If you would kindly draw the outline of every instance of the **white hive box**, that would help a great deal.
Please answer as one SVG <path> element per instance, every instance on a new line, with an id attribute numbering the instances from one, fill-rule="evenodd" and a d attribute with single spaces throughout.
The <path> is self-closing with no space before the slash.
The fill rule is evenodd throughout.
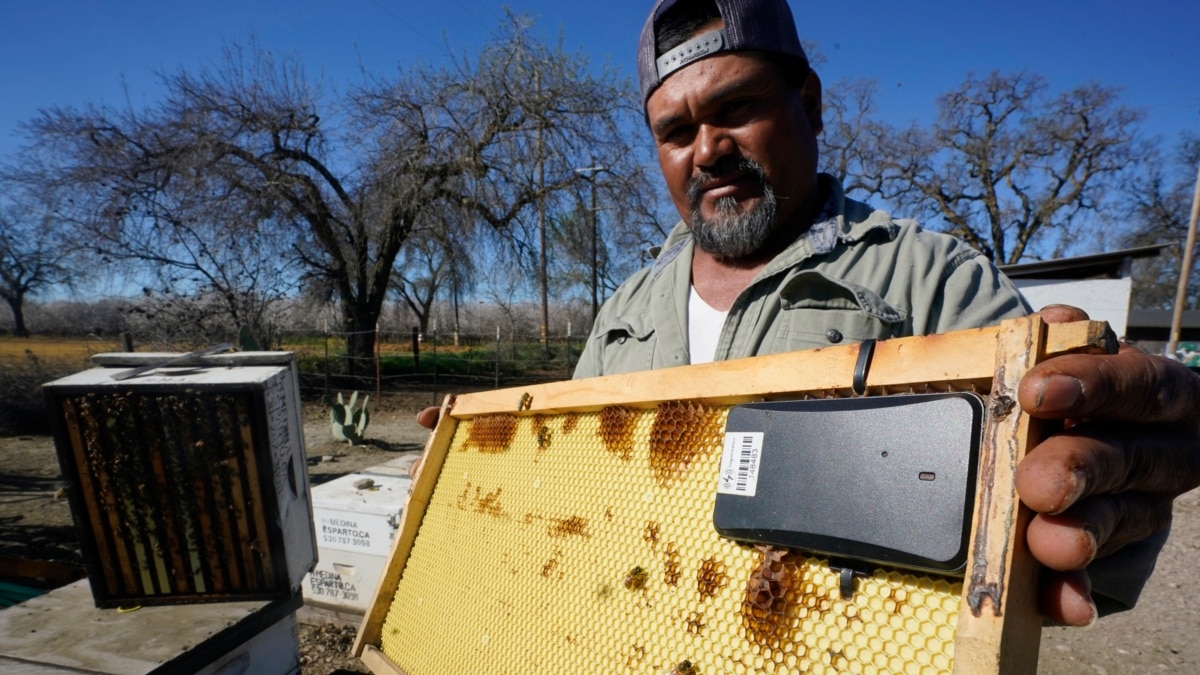
<path id="1" fill-rule="evenodd" d="M 307 603 L 333 609 L 363 613 L 367 609 L 391 551 L 396 531 L 411 482 L 407 477 L 371 473 L 349 474 L 313 488 L 313 512 L 318 544 L 318 561 L 312 572 L 304 581 L 303 590 Z M 358 488 L 366 482 L 370 481 L 371 487 Z"/>
<path id="2" fill-rule="evenodd" d="M 410 468 L 414 461 L 421 456 L 422 452 L 417 451 L 404 453 L 400 456 L 385 462 L 381 464 L 372 466 L 362 470 L 362 473 L 374 476 L 379 475 L 396 476 L 408 478 L 410 475 Z"/>
<path id="3" fill-rule="evenodd" d="M 124 380 L 112 377 L 137 367 L 161 362 L 174 354 L 110 354 L 93 357 L 102 366 L 46 384 L 45 393 L 61 465 L 97 607 L 289 598 L 297 592 L 316 555 L 296 368 L 291 353 L 252 352 L 209 356 L 188 367 L 160 368 Z"/>

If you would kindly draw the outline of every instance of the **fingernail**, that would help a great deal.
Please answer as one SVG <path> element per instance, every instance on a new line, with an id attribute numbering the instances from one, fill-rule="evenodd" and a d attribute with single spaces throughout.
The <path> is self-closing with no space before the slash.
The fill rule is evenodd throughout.
<path id="1" fill-rule="evenodd" d="M 1096 535 L 1090 527 L 1084 526 L 1083 531 L 1087 538 L 1087 550 L 1088 552 L 1087 561 L 1084 565 L 1084 567 L 1091 564 L 1095 559 L 1098 552 L 1098 540 Z"/>
<path id="2" fill-rule="evenodd" d="M 1070 478 L 1071 486 L 1066 498 L 1057 511 L 1060 512 L 1075 504 L 1080 498 L 1084 492 L 1087 486 L 1088 478 L 1087 473 L 1081 469 L 1075 469 L 1071 471 Z"/>
<path id="3" fill-rule="evenodd" d="M 1082 396 L 1082 383 L 1076 378 L 1065 375 L 1057 374 L 1044 377 L 1037 399 L 1037 412 L 1057 412 L 1071 410 Z"/>
<path id="4" fill-rule="evenodd" d="M 1090 616 L 1084 624 L 1078 627 L 1081 629 L 1090 629 L 1096 627 L 1098 616 L 1098 610 L 1096 605 L 1090 597 L 1088 599 L 1088 604 L 1090 612 Z"/>

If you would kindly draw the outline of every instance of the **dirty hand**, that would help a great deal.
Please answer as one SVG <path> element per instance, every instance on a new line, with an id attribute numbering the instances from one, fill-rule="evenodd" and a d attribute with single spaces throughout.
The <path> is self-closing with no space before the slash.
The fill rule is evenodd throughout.
<path id="1" fill-rule="evenodd" d="M 1200 378 L 1178 362 L 1144 353 L 1124 344 L 1117 355 L 1064 355 L 1041 363 L 1024 375 L 1017 394 L 1022 409 L 1035 418 L 1064 420 L 1064 430 L 1050 436 L 1031 450 L 1018 467 L 1016 485 L 1020 499 L 1036 513 L 1026 536 L 1032 554 L 1048 569 L 1042 584 L 1042 613 L 1053 623 L 1086 627 L 1099 615 L 1092 591 L 1103 597 L 1103 589 L 1091 587 L 1103 559 L 1126 547 L 1121 556 L 1134 558 L 1132 565 L 1142 577 L 1125 585 L 1145 583 L 1171 519 L 1173 498 L 1200 485 Z M 1050 323 L 1087 319 L 1083 311 L 1059 305 L 1039 312 Z M 1127 578 L 1130 563 L 1122 561 Z"/>

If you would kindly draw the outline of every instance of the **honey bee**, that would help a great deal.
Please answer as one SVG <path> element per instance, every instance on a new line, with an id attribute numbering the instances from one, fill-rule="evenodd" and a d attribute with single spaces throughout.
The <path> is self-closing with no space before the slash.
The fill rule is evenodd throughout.
<path id="1" fill-rule="evenodd" d="M 528 392 L 524 392 L 520 398 L 518 404 L 518 410 L 522 411 L 529 410 L 531 406 L 532 402 L 532 396 Z"/>
<path id="2" fill-rule="evenodd" d="M 550 429 L 546 425 L 539 428 L 537 436 L 538 448 L 543 450 L 547 448 L 550 444 L 552 436 Z"/>
<path id="3" fill-rule="evenodd" d="M 683 660 L 670 669 L 664 672 L 663 675 L 698 675 L 698 671 L 690 661 L 691 660 Z"/>
<path id="4" fill-rule="evenodd" d="M 635 566 L 625 577 L 623 583 L 625 587 L 630 590 L 638 590 L 643 588 L 648 578 L 648 574 L 641 566 Z"/>

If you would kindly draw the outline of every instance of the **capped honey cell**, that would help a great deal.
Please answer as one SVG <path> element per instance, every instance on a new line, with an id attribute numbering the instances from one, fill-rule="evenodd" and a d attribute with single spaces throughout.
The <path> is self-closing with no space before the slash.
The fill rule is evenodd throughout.
<path id="1" fill-rule="evenodd" d="M 470 421 L 467 425 L 468 429 L 467 446 L 476 448 L 480 453 L 498 453 L 505 452 L 510 446 L 517 431 L 517 419 L 514 415 L 506 414 L 496 414 L 478 417 Z"/>

